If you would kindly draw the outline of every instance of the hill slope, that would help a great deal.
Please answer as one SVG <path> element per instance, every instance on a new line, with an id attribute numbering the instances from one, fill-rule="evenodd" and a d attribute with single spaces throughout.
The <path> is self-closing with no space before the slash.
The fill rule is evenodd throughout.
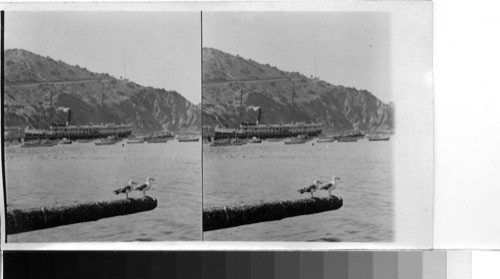
<path id="1" fill-rule="evenodd" d="M 142 86 L 130 81 L 115 78 L 107 74 L 99 74 L 91 72 L 84 68 L 69 65 L 61 61 L 56 61 L 48 57 L 43 57 L 25 50 L 12 49 L 5 51 L 5 71 L 4 122 L 6 126 L 13 126 L 41 128 L 46 128 L 52 118 L 52 122 L 64 123 L 66 119 L 66 114 L 62 108 L 71 108 L 73 117 L 72 124 L 125 123 L 132 123 L 134 133 L 144 133 L 163 130 L 177 131 L 182 130 L 200 130 L 201 122 L 200 116 L 201 110 L 200 106 L 192 104 L 177 92 Z M 51 110 L 51 92 L 53 105 Z"/>
<path id="2" fill-rule="evenodd" d="M 219 125 L 231 127 L 237 123 L 240 117 L 240 96 L 243 100 L 242 121 L 255 121 L 256 115 L 248 108 L 254 106 L 261 107 L 263 111 L 261 123 L 287 123 L 292 121 L 299 122 L 322 122 L 326 131 L 345 131 L 357 129 L 367 131 L 382 131 L 389 132 L 394 130 L 394 104 L 385 104 L 368 91 L 333 85 L 315 78 L 308 78 L 296 72 L 285 72 L 267 64 L 265 65 L 220 51 L 212 48 L 203 48 L 203 125 Z M 294 105 L 292 110 L 292 92 L 295 92 Z"/>

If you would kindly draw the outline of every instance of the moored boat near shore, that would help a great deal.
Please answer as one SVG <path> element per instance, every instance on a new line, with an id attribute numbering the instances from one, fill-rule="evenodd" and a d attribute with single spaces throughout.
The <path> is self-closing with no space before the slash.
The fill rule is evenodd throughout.
<path id="1" fill-rule="evenodd" d="M 306 136 L 308 135 L 299 135 L 299 136 L 292 138 L 287 139 L 284 141 L 285 145 L 299 144 L 303 144 L 309 141 L 310 139 Z"/>
<path id="2" fill-rule="evenodd" d="M 154 134 L 152 135 L 144 138 L 144 140 L 148 143 L 165 143 L 169 140 L 174 138 L 174 135 L 168 132 L 162 132 L 164 133 Z"/>
<path id="3" fill-rule="evenodd" d="M 236 139 L 232 139 L 228 140 L 221 140 L 215 141 L 210 144 L 211 147 L 228 146 L 241 146 L 246 144 L 246 142 Z"/>
<path id="4" fill-rule="evenodd" d="M 335 140 L 335 138 L 331 137 L 322 137 L 324 138 L 319 138 L 315 141 L 318 143 L 323 143 L 334 142 Z"/>
<path id="5" fill-rule="evenodd" d="M 72 142 L 72 141 L 66 138 L 64 138 L 58 142 L 60 143 L 58 144 L 64 145 L 71 144 Z"/>
<path id="6" fill-rule="evenodd" d="M 252 143 L 261 143 L 262 141 L 262 140 L 256 137 L 254 137 L 247 142 Z"/>
<path id="7" fill-rule="evenodd" d="M 57 145 L 57 143 L 50 141 L 46 140 L 43 140 L 39 141 L 29 142 L 25 142 L 19 147 L 23 148 L 27 148 L 42 147 L 51 147 Z"/>
<path id="8" fill-rule="evenodd" d="M 338 142 L 357 142 L 358 140 L 358 138 L 356 137 L 339 137 L 338 140 Z"/>
<path id="9" fill-rule="evenodd" d="M 199 141 L 199 137 L 195 136 L 180 136 L 178 137 L 177 138 L 178 142 L 197 142 Z"/>
<path id="10" fill-rule="evenodd" d="M 158 137 L 155 137 L 146 139 L 144 140 L 148 143 L 164 143 L 169 142 L 167 141 L 171 138 Z"/>
<path id="11" fill-rule="evenodd" d="M 127 144 L 140 144 L 145 142 L 145 139 L 143 138 L 131 138 L 127 140 Z"/>
<path id="12" fill-rule="evenodd" d="M 93 143 L 97 146 L 108 145 L 113 145 L 121 141 L 120 139 L 119 139 L 115 136 L 110 136 L 110 137 L 96 141 Z"/>
<path id="13" fill-rule="evenodd" d="M 390 137 L 389 136 L 377 135 L 375 136 L 369 136 L 367 137 L 369 141 L 389 141 Z"/>
<path id="14" fill-rule="evenodd" d="M 75 142 L 82 143 L 89 143 L 94 141 L 94 139 L 80 139 L 82 140 L 78 140 Z"/>

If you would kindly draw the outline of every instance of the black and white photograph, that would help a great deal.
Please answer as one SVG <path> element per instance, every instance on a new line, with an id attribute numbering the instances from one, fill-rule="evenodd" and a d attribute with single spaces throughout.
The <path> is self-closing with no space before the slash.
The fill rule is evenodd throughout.
<path id="1" fill-rule="evenodd" d="M 258 241 L 395 242 L 394 143 L 398 141 L 398 131 L 395 125 L 397 103 L 394 102 L 392 85 L 391 18 L 389 13 L 379 12 L 208 12 L 203 14 L 203 77 L 202 106 L 203 128 L 203 215 L 204 240 Z"/>
<path id="2" fill-rule="evenodd" d="M 201 21 L 199 12 L 125 11 L 11 11 L 5 13 L 5 61 L 3 106 L 5 186 L 6 193 L 6 243 L 78 242 L 183 241 L 200 241 L 202 237 L 201 224 L 202 213 L 201 162 Z"/>
<path id="3" fill-rule="evenodd" d="M 25 247 L 65 249 L 79 243 L 83 249 L 157 248 L 162 249 L 302 249 L 431 248 L 433 244 L 434 200 L 434 126 L 432 48 L 432 2 L 381 2 L 294 4 L 182 4 L 79 5 L 13 6 L 4 15 L 2 120 L 3 134 L 3 194 L 2 243 L 7 250 Z"/>
<path id="4" fill-rule="evenodd" d="M 5 276 L 18 277 L 87 274 L 120 274 L 127 277 L 190 277 L 230 276 L 270 277 L 284 274 L 311 277 L 397 277 L 411 272 L 424 277 L 434 275 L 467 277 L 479 269 L 469 252 L 461 255 L 442 253 L 447 249 L 498 249 L 498 198 L 500 191 L 497 175 L 500 136 L 497 130 L 499 96 L 495 90 L 500 45 L 493 35 L 498 11 L 486 3 L 446 4 L 442 1 L 263 1 L 48 2 L 0 2 L 1 163 L 0 220 L 0 268 Z M 449 268 L 454 261 L 462 270 Z"/>

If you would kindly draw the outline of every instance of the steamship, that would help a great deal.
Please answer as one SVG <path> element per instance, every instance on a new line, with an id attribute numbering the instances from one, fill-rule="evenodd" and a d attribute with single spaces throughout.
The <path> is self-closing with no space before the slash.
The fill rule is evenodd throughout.
<path id="1" fill-rule="evenodd" d="M 257 110 L 257 117 L 256 121 L 251 123 L 242 121 L 241 108 L 243 108 L 243 98 L 241 90 L 240 93 L 240 125 L 235 129 L 222 128 L 216 127 L 214 133 L 214 140 L 225 138 L 251 138 L 256 137 L 261 139 L 276 138 L 285 138 L 303 136 L 314 137 L 319 135 L 322 133 L 323 123 L 309 123 L 301 122 L 293 123 L 294 113 L 295 86 L 292 80 L 290 79 L 292 83 L 292 123 L 266 124 L 265 125 L 260 123 L 262 114 L 262 109 L 259 107 L 251 107 L 255 110 Z"/>
<path id="2" fill-rule="evenodd" d="M 257 120 L 253 123 L 245 122 L 240 122 L 239 128 L 233 129 L 216 127 L 213 135 L 215 140 L 225 138 L 252 138 L 256 137 L 261 139 L 276 138 L 282 138 L 295 137 L 305 135 L 312 137 L 318 136 L 322 133 L 323 125 L 322 123 L 304 123 L 304 122 L 280 124 L 261 124 L 260 121 L 262 110 L 258 108 Z"/>
<path id="3" fill-rule="evenodd" d="M 51 123 L 48 129 L 35 129 L 27 127 L 25 130 L 24 139 L 26 141 L 41 140 L 60 140 L 64 138 L 73 140 L 84 139 L 89 139 L 106 138 L 112 136 L 121 138 L 130 136 L 132 132 L 132 124 L 125 124 L 117 125 L 113 123 L 110 123 L 98 125 L 70 125 L 71 117 L 71 109 L 67 109 L 68 113 L 66 124 Z"/>
<path id="4" fill-rule="evenodd" d="M 296 137 L 300 135 L 307 135 L 311 137 L 319 136 L 322 132 L 322 123 L 310 123 L 308 124 L 300 122 L 302 123 L 276 124 L 271 124 L 267 125 L 242 123 L 238 129 L 215 128 L 215 132 L 214 139 L 229 138 L 235 137 L 238 138 L 251 138 L 256 137 L 261 139 L 274 138 L 279 138 Z"/>
<path id="5" fill-rule="evenodd" d="M 281 79 L 285 80 L 289 80 L 292 86 L 292 123 L 264 124 L 260 123 L 262 111 L 260 107 L 252 107 L 257 110 L 258 114 L 256 121 L 251 123 L 242 121 L 241 108 L 243 108 L 243 92 L 240 90 L 240 123 L 238 127 L 231 129 L 232 128 L 214 127 L 204 127 L 203 135 L 209 140 L 213 140 L 235 138 L 247 139 L 256 137 L 261 139 L 284 138 L 303 136 L 313 137 L 318 136 L 322 133 L 323 125 L 322 123 L 316 123 L 294 122 L 294 114 L 295 84 L 291 77 Z M 261 80 L 261 82 L 268 82 L 278 80 L 276 79 L 270 79 L 266 80 Z M 209 85 L 218 84 L 216 82 L 203 85 Z"/>

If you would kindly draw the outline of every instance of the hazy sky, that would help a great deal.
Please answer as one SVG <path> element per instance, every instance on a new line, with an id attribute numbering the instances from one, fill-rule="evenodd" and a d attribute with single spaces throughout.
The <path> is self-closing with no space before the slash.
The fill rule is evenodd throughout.
<path id="1" fill-rule="evenodd" d="M 355 13 L 339 12 L 230 12 L 205 12 L 203 16 L 203 46 L 216 48 L 229 53 L 252 59 L 257 62 L 266 63 L 287 71 L 297 71 L 309 76 L 315 74 L 315 54 L 317 74 L 319 78 L 336 85 L 342 85 L 359 89 L 366 89 L 385 102 L 392 101 L 391 93 L 391 74 L 390 17 L 388 13 L 359 12 Z"/>
<path id="2" fill-rule="evenodd" d="M 201 41 L 200 12 L 49 12 L 7 12 L 5 18 L 5 48 L 22 48 L 44 56 L 49 56 L 73 65 L 77 64 L 91 71 L 102 73 L 109 73 L 117 77 L 124 76 L 125 69 L 124 60 L 126 64 L 126 77 L 141 85 L 177 91 L 196 104 L 200 103 L 201 56 L 200 51 Z"/>

